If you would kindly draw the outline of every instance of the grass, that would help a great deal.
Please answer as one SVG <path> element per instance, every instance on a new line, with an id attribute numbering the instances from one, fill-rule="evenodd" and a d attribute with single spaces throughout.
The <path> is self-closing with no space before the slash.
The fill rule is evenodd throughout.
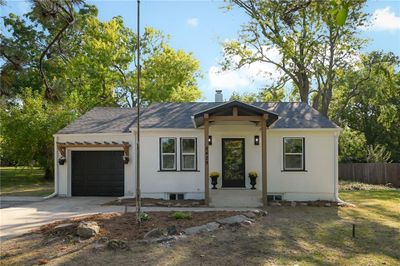
<path id="1" fill-rule="evenodd" d="M 174 218 L 177 219 L 185 219 L 189 220 L 192 219 L 192 213 L 190 212 L 185 212 L 177 211 L 179 212 L 175 212 L 173 215 Z"/>
<path id="2" fill-rule="evenodd" d="M 343 191 L 362 190 L 393 190 L 394 188 L 383 185 L 369 184 L 365 183 L 357 182 L 350 181 L 340 180 L 339 185 L 340 190 Z"/>
<path id="3" fill-rule="evenodd" d="M 267 216 L 259 218 L 254 226 L 242 227 L 228 227 L 210 233 L 187 238 L 168 244 L 145 244 L 129 240 L 130 251 L 113 251 L 106 249 L 100 250 L 95 248 L 96 244 L 87 242 L 68 244 L 62 241 L 46 243 L 41 236 L 30 236 L 1 243 L 1 247 L 7 250 L 0 263 L 20 265 L 37 263 L 41 259 L 48 259 L 52 265 L 107 265 L 111 264 L 122 265 L 135 263 L 143 265 L 329 265 L 400 265 L 400 190 L 384 190 L 342 191 L 339 197 L 356 205 L 356 207 L 271 207 L 267 208 Z M 352 223 L 356 223 L 356 238 L 352 238 Z M 70 244 L 77 252 L 66 252 L 65 250 Z"/>
<path id="4" fill-rule="evenodd" d="M 44 179 L 44 172 L 42 169 L 34 167 L 0 167 L 0 186 L 1 184 L 0 195 L 3 196 L 46 196 L 54 192 L 54 185 L 53 181 L 48 181 Z"/>

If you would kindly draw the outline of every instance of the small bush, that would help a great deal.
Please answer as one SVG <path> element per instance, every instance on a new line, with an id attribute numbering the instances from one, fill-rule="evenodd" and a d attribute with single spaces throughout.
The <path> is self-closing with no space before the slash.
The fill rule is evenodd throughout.
<path id="1" fill-rule="evenodd" d="M 142 212 L 140 214 L 140 220 L 143 221 L 147 221 L 151 219 L 150 215 L 146 214 L 148 213 Z"/>
<path id="2" fill-rule="evenodd" d="M 174 218 L 177 219 L 185 219 L 189 220 L 192 219 L 192 213 L 190 212 L 175 212 L 173 215 Z"/>

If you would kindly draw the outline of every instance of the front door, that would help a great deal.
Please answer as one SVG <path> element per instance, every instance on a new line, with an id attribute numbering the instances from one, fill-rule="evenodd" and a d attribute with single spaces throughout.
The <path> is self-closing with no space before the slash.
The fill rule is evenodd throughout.
<path id="1" fill-rule="evenodd" d="M 228 139 L 222 139 L 222 187 L 245 187 L 245 142 L 243 138 L 232 138 Z"/>

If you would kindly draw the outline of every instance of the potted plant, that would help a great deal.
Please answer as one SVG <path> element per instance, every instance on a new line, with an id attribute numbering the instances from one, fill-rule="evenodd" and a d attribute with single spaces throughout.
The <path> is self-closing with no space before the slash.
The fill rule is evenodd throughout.
<path id="1" fill-rule="evenodd" d="M 210 173 L 211 183 L 213 185 L 212 189 L 217 189 L 216 187 L 219 175 L 219 173 L 214 171 L 215 172 L 212 172 Z"/>
<path id="2" fill-rule="evenodd" d="M 251 189 L 253 189 L 253 190 L 257 188 L 255 188 L 256 182 L 257 176 L 258 176 L 256 172 L 254 171 L 252 171 L 248 173 L 248 175 L 250 179 L 250 184 L 252 185 Z"/>

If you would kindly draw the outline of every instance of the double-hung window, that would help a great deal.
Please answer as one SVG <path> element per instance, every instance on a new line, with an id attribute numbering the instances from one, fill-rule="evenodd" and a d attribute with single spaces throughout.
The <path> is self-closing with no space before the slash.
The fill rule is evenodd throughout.
<path id="1" fill-rule="evenodd" d="M 183 171 L 194 170 L 197 170 L 197 139 L 195 138 L 190 138 L 187 137 L 179 139 L 181 140 L 181 163 L 180 163 L 182 172 Z"/>
<path id="2" fill-rule="evenodd" d="M 162 137 L 164 138 L 160 138 L 160 164 L 161 170 L 168 171 L 173 171 L 177 169 L 176 164 L 177 166 L 177 153 L 176 138 L 166 137 Z"/>
<path id="3" fill-rule="evenodd" d="M 287 137 L 283 138 L 283 148 L 284 154 L 283 158 L 284 170 L 291 171 L 301 171 L 305 170 L 304 149 L 304 138 L 296 137 Z"/>

